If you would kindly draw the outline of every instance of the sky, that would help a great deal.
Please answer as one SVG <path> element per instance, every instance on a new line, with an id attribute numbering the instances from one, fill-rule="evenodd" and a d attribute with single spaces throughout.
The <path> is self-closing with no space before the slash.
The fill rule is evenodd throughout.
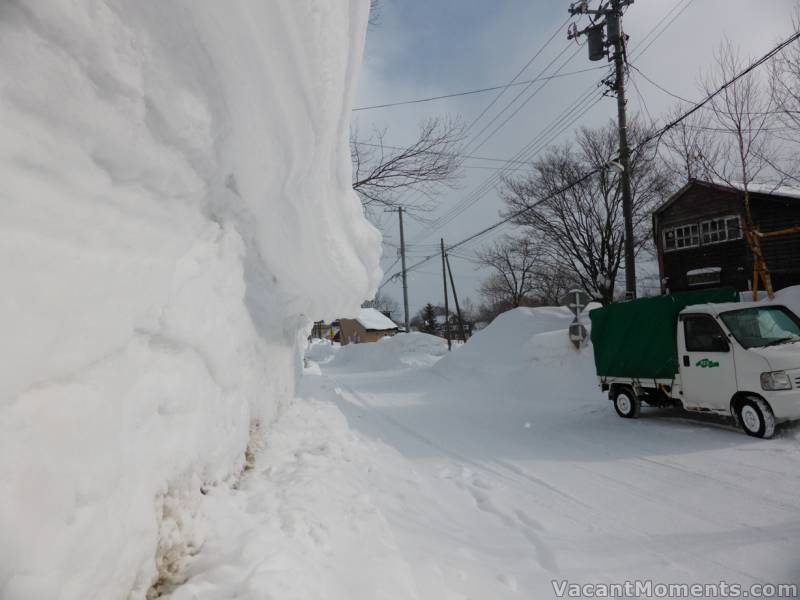
<path id="1" fill-rule="evenodd" d="M 508 84 L 540 49 L 544 48 L 518 80 L 528 80 L 541 74 L 570 73 L 602 66 L 605 62 L 590 62 L 586 51 L 566 38 L 569 0 L 381 0 L 378 22 L 369 29 L 355 106 L 362 107 Z M 591 99 L 568 112 L 564 130 L 546 129 L 586 92 L 594 90 L 606 71 L 593 70 L 551 80 L 540 91 L 538 82 L 509 106 L 525 86 L 509 88 L 468 132 L 466 152 L 481 159 L 469 159 L 455 189 L 442 192 L 433 211 L 407 215 L 405 226 L 409 265 L 432 254 L 441 237 L 450 245 L 497 221 L 503 206 L 490 179 L 504 163 L 489 159 L 511 159 L 534 140 L 536 150 L 569 139 L 578 126 L 600 126 L 616 118 L 616 100 L 608 96 L 590 107 Z M 759 57 L 792 33 L 792 19 L 798 0 L 638 0 L 628 8 L 624 20 L 630 62 L 666 90 L 686 98 L 700 98 L 700 82 L 713 64 L 715 49 L 727 38 L 736 44 L 744 57 Z M 496 91 L 416 104 L 353 112 L 354 121 L 360 132 L 385 128 L 385 144 L 402 145 L 413 141 L 419 122 L 432 116 L 460 118 L 465 125 L 471 124 L 500 92 Z M 476 305 L 480 303 L 478 288 L 489 273 L 468 260 L 479 247 L 515 230 L 508 225 L 455 251 L 451 261 L 460 301 L 470 297 Z M 633 72 L 628 84 L 628 107 L 631 114 L 641 113 L 659 123 L 677 101 Z M 434 259 L 409 273 L 409 299 L 411 316 L 427 302 L 443 303 L 441 260 Z M 385 239 L 382 265 L 388 276 L 397 271 L 398 228 L 395 215 L 387 214 L 381 224 Z M 432 227 L 427 224 L 469 198 L 476 202 L 443 227 Z M 386 284 L 381 291 L 402 303 L 402 288 L 398 278 Z M 573 19 L 579 28 L 588 24 L 585 17 Z M 415 203 L 413 195 L 403 202 Z"/>

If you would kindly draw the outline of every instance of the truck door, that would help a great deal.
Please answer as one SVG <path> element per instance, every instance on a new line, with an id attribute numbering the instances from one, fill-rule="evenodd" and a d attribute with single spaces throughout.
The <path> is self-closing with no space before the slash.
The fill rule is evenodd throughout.
<path id="1" fill-rule="evenodd" d="M 734 359 L 729 340 L 716 320 L 712 316 L 705 314 L 686 314 L 681 316 L 679 327 L 678 344 L 681 380 L 683 385 L 683 403 L 686 408 L 702 408 L 728 413 L 730 401 L 737 389 Z"/>

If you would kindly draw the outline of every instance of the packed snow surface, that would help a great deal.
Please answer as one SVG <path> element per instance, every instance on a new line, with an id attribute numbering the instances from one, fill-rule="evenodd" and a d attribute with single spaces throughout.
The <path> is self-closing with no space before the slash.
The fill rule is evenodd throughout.
<path id="1" fill-rule="evenodd" d="M 643 407 L 640 420 L 620 419 L 595 380 L 591 346 L 575 351 L 566 333 L 572 315 L 562 308 L 518 309 L 505 314 L 467 343 L 433 364 L 409 368 L 405 362 L 413 344 L 396 357 L 394 368 L 385 359 L 378 371 L 365 351 L 340 364 L 337 357 L 347 349 L 331 350 L 337 358 L 308 371 L 303 392 L 322 404 L 335 403 L 353 430 L 347 464 L 360 461 L 368 502 L 385 522 L 380 531 L 372 524 L 358 546 L 340 538 L 330 556 L 362 552 L 364 544 L 375 547 L 375 556 L 394 556 L 391 578 L 397 598 L 555 598 L 553 583 L 620 583 L 637 580 L 664 583 L 742 584 L 800 583 L 800 435 L 797 424 L 783 424 L 772 441 L 751 439 L 723 419 L 687 415 L 678 411 Z M 365 579 L 363 598 L 381 597 L 386 589 Z M 331 537 L 308 544 L 313 566 Z M 786 303 L 800 296 L 800 288 L 778 294 Z M 329 494 L 328 511 L 335 516 L 341 509 Z M 302 518 L 304 532 L 323 516 Z M 341 451 L 319 447 L 324 461 Z M 208 560 L 221 569 L 225 562 L 221 554 Z M 429 356 L 427 346 L 420 344 L 420 355 Z M 380 344 L 362 344 L 376 352 Z M 194 586 L 208 581 L 199 574 Z"/>
<path id="2" fill-rule="evenodd" d="M 155 2 L 107 0 L 0 2 L 0 275 L 5 289 L 0 301 L 0 594 L 4 600 L 139 599 L 182 582 L 185 563 L 204 543 L 207 519 L 199 500 L 221 483 L 235 481 L 244 466 L 247 446 L 255 444 L 294 392 L 308 317 L 329 318 L 353 313 L 378 280 L 379 234 L 367 224 L 350 186 L 349 117 L 355 75 L 359 67 L 369 4 L 367 0 L 256 1 L 178 0 Z"/>

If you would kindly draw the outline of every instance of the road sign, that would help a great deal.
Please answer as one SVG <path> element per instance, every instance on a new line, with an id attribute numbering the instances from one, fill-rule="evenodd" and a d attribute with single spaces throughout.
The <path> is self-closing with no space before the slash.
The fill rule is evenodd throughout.
<path id="1" fill-rule="evenodd" d="M 587 329 L 583 324 L 576 320 L 569 325 L 569 338 L 578 350 L 584 344 L 587 338 Z"/>
<path id="2" fill-rule="evenodd" d="M 559 300 L 560 304 L 569 307 L 570 309 L 577 317 L 583 309 L 591 300 L 590 296 L 583 290 L 576 289 L 568 292 Z"/>

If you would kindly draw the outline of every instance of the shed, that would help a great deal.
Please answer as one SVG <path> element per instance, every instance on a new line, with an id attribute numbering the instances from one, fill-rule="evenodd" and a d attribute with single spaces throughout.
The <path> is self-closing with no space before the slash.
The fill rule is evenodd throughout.
<path id="1" fill-rule="evenodd" d="M 361 308 L 357 316 L 353 319 L 345 318 L 340 319 L 341 344 L 374 342 L 384 337 L 394 335 L 398 332 L 398 326 L 388 317 L 376 309 L 372 308 Z"/>

